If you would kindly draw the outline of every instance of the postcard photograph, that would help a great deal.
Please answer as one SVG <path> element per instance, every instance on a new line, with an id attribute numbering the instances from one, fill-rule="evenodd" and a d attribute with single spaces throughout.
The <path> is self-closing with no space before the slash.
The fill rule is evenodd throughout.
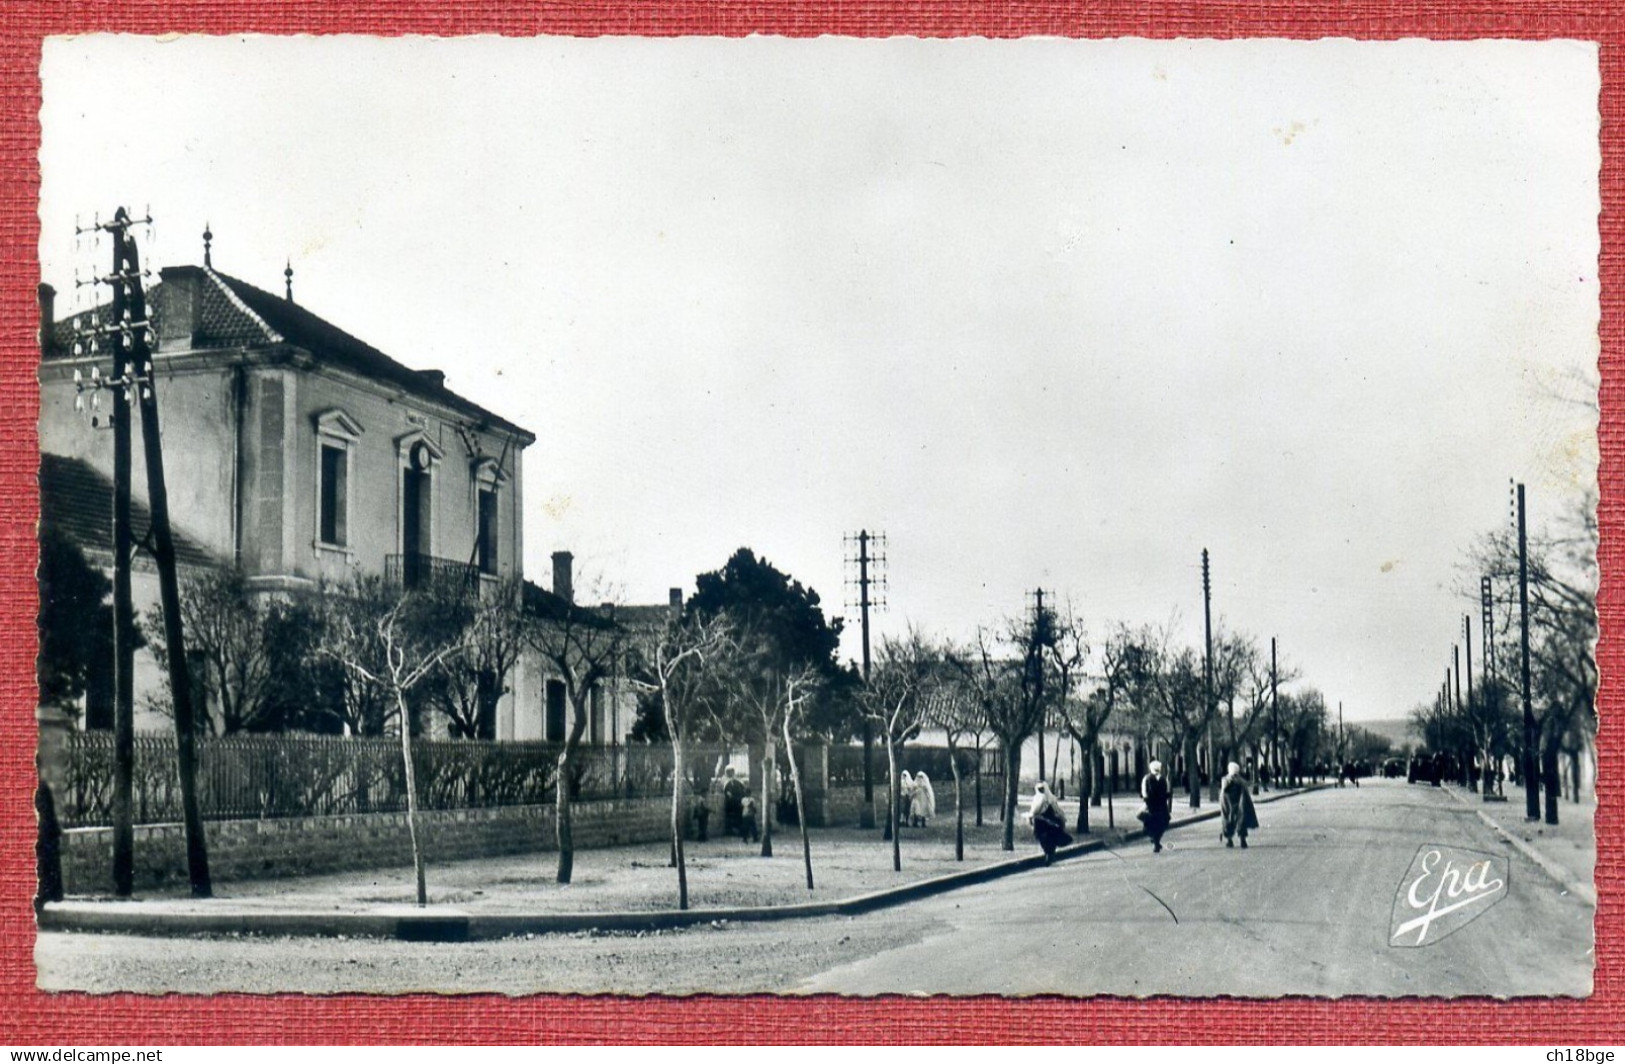
<path id="1" fill-rule="evenodd" d="M 45 40 L 40 150 L 38 986 L 48 991 L 227 992 L 1585 997 L 1592 992 L 1596 889 L 1599 49 L 1589 41 L 204 37 L 89 35 Z"/>

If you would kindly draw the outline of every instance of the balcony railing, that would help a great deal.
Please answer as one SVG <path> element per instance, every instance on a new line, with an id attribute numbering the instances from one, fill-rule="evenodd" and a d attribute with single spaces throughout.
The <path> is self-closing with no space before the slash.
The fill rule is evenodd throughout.
<path id="1" fill-rule="evenodd" d="M 385 576 L 388 581 L 408 589 L 431 587 L 477 591 L 480 584 L 480 572 L 477 566 L 470 566 L 466 560 L 448 559 L 425 554 L 395 554 L 386 556 Z"/>

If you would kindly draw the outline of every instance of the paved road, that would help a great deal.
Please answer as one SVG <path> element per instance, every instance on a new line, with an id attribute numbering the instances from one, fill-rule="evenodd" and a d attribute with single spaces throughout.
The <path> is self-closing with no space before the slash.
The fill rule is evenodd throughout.
<path id="1" fill-rule="evenodd" d="M 1247 851 L 1225 849 L 1208 824 L 1183 829 L 1162 856 L 1141 845 L 1116 855 L 1097 855 L 915 907 L 912 916 L 939 916 L 947 926 L 922 941 L 818 973 L 802 988 L 857 993 L 1038 993 L 1310 995 L 1586 995 L 1591 992 L 1593 910 L 1496 840 L 1471 810 L 1438 789 L 1374 780 L 1360 788 L 1323 791 L 1260 808 L 1262 828 Z M 1396 890 L 1423 842 L 1510 854 L 1511 874 L 1506 897 L 1456 933 L 1419 949 L 1387 945 Z"/>
<path id="2" fill-rule="evenodd" d="M 1330 790 L 1259 807 L 1263 827 L 1248 851 L 1223 849 L 1211 822 L 1178 830 L 1167 853 L 1153 857 L 1144 843 L 865 916 L 643 934 L 540 936 L 469 945 L 311 939 L 147 939 L 130 936 L 42 934 L 36 952 L 42 988 L 102 991 L 499 991 L 746 992 L 1274 995 L 1585 995 L 1591 988 L 1593 910 L 1498 842 L 1471 810 L 1439 790 L 1375 780 L 1358 790 Z M 1423 842 L 1509 854 L 1512 868 L 1506 898 L 1454 934 L 1421 948 L 1397 949 L 1386 944 L 1396 889 Z"/>

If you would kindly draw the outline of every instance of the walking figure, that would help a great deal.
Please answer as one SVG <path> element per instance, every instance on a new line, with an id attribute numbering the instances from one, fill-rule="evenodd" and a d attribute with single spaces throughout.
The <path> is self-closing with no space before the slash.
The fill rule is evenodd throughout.
<path id="1" fill-rule="evenodd" d="M 753 797 L 747 796 L 742 799 L 739 817 L 739 833 L 742 840 L 747 843 L 760 841 L 760 831 L 756 801 Z"/>
<path id="2" fill-rule="evenodd" d="M 739 832 L 742 803 L 747 794 L 747 786 L 737 777 L 733 766 L 728 766 L 725 770 L 723 789 L 723 829 L 725 834 L 733 834 Z"/>
<path id="3" fill-rule="evenodd" d="M 1258 828 L 1258 823 L 1248 784 L 1237 762 L 1229 762 L 1228 772 L 1221 782 L 1220 803 L 1222 818 L 1222 837 L 1227 848 L 1234 848 L 1234 837 L 1239 835 L 1241 849 L 1248 848 L 1247 836 L 1249 830 Z"/>
<path id="4" fill-rule="evenodd" d="M 1138 816 L 1145 826 L 1146 836 L 1152 841 L 1154 854 L 1162 852 L 1162 838 L 1171 820 L 1171 791 L 1163 773 L 1163 767 L 1161 761 L 1153 760 L 1141 784 L 1141 793 L 1144 805 Z"/>
<path id="5" fill-rule="evenodd" d="M 1065 829 L 1065 818 L 1056 800 L 1043 780 L 1039 780 L 1035 787 L 1035 793 L 1029 808 L 1028 816 L 1036 838 L 1043 850 L 1046 865 L 1051 865 L 1056 848 L 1073 843 L 1073 838 Z"/>

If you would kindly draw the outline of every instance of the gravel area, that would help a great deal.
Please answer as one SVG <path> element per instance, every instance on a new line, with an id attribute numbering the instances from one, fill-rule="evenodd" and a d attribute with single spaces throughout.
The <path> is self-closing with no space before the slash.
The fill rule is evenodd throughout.
<path id="1" fill-rule="evenodd" d="M 685 846 L 691 908 L 774 906 L 800 902 L 837 900 L 1038 852 L 1029 828 L 1018 822 L 1014 853 L 1000 850 L 1001 825 L 992 817 L 980 828 L 967 824 L 965 861 L 954 860 L 953 820 L 940 818 L 929 827 L 902 832 L 902 872 L 892 871 L 891 846 L 878 832 L 845 828 L 813 830 L 811 844 L 815 890 L 806 888 L 799 833 L 794 828 L 774 835 L 774 857 L 761 858 L 758 845 L 727 838 Z M 669 864 L 670 844 L 652 844 L 577 852 L 571 884 L 555 883 L 556 854 L 544 853 L 428 866 L 429 903 L 472 913 L 578 913 L 661 910 L 677 908 L 676 872 Z M 409 905 L 414 901 L 412 870 L 408 867 L 319 876 L 217 884 L 215 901 L 193 901 L 182 890 L 141 896 L 137 901 L 174 911 L 204 911 L 223 900 L 240 909 L 350 911 Z"/>
<path id="2" fill-rule="evenodd" d="M 377 993 L 494 993 L 517 995 L 547 992 L 685 995 L 702 993 L 795 992 L 808 975 L 920 941 L 943 928 L 934 920 L 900 922 L 878 914 L 762 924 L 728 923 L 662 931 L 534 935 L 477 943 L 416 943 L 374 939 L 207 936 L 156 939 L 133 936 L 48 933 L 40 935 L 35 950 L 39 989 L 51 991 L 211 994 L 224 992 Z"/>

